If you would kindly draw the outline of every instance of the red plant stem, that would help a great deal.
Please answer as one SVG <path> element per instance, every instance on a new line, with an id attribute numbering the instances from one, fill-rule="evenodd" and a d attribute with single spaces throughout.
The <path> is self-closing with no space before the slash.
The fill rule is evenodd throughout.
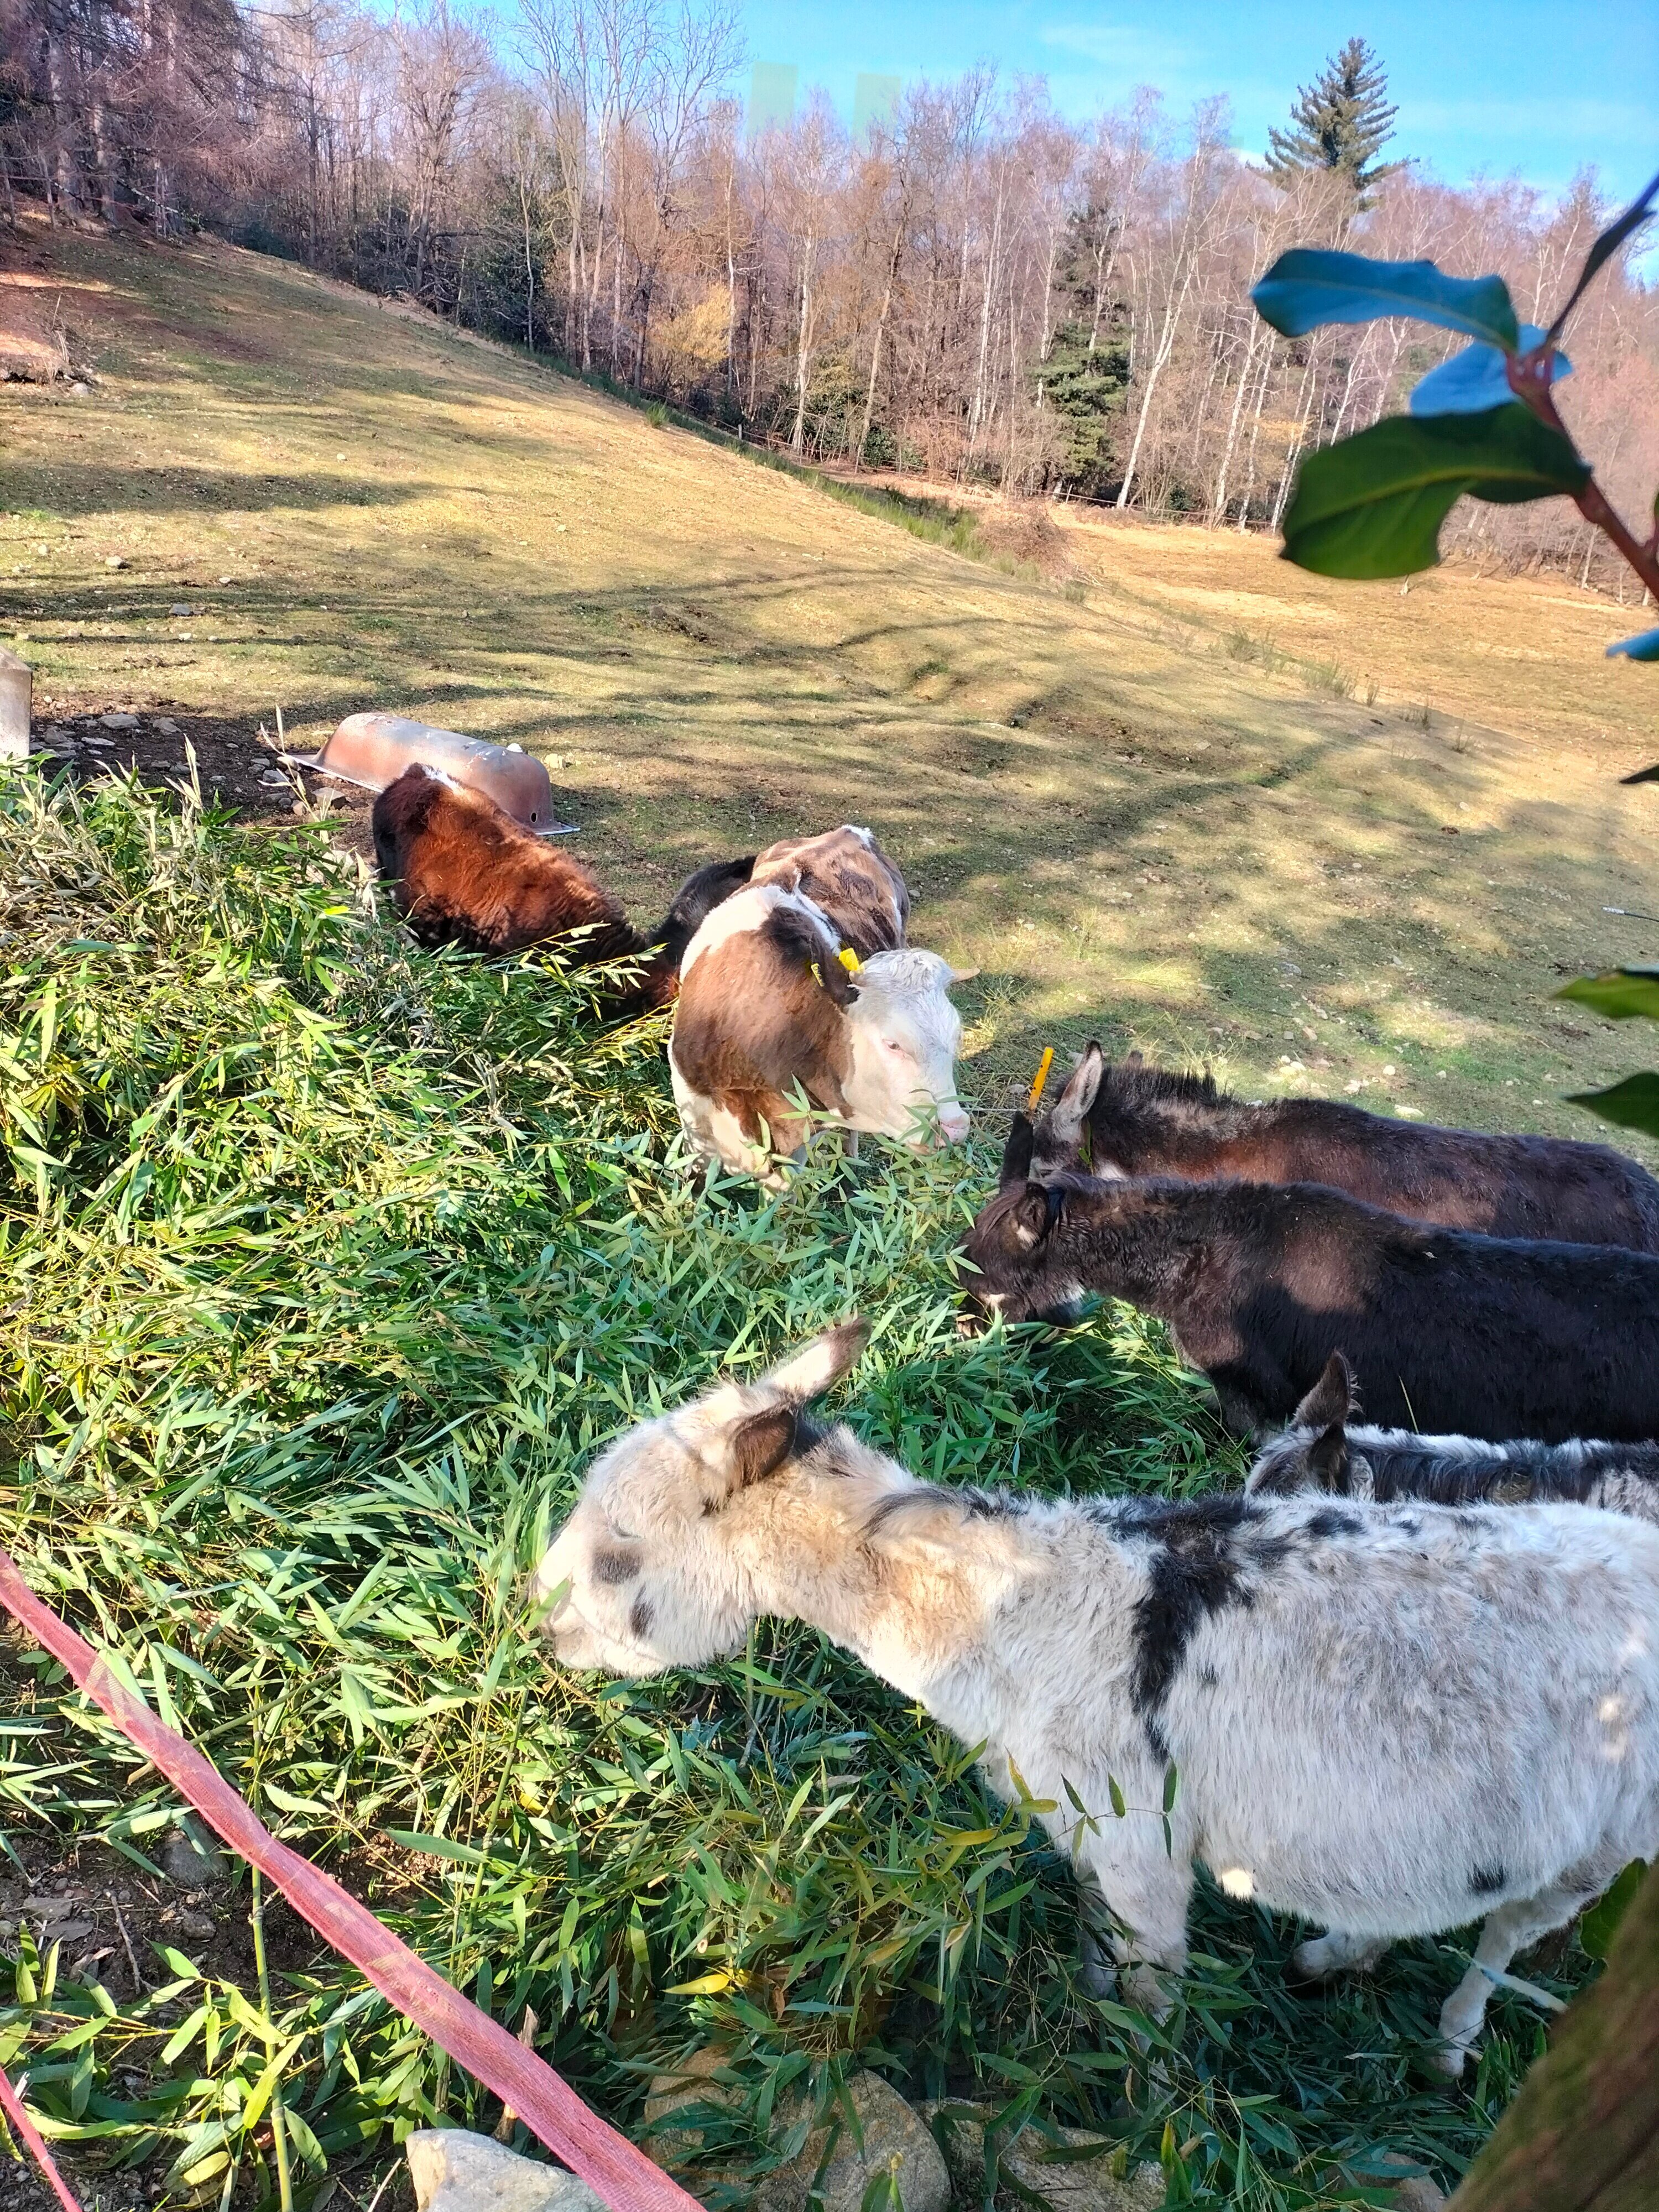
<path id="1" fill-rule="evenodd" d="M 1616 513 L 1591 475 L 1572 498 L 1583 516 L 1610 540 L 1653 596 L 1659 601 L 1659 529 L 1646 547 L 1640 544 Z M 1543 347 L 1534 353 L 1508 358 L 1507 371 L 1510 388 L 1536 416 L 1572 444 L 1571 439 L 1556 410 L 1550 387 L 1550 364 L 1555 349 Z"/>

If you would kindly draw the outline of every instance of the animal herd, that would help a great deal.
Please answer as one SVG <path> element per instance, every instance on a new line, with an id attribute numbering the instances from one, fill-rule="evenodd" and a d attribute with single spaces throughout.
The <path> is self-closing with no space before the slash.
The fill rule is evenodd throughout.
<path id="1" fill-rule="evenodd" d="M 1370 1965 L 1392 1941 L 1482 1923 L 1468 1969 L 1442 2009 L 1440 2063 L 1457 2075 L 1514 1954 L 1575 1917 L 1631 1860 L 1659 1856 L 1659 1182 L 1604 1146 L 1430 1127 L 1316 1100 L 1256 1105 L 1090 1045 L 1049 1107 L 1015 1115 L 999 1179 L 963 1248 L 965 1302 L 981 1319 L 1067 1321 L 1092 1293 L 1160 1316 L 1257 1458 L 1243 1489 L 1186 1502 L 975 1492 L 923 1480 L 811 1409 L 859 1360 L 869 1332 L 848 1321 L 750 1383 L 729 1382 L 617 1438 L 597 1461 L 535 1577 L 544 1620 L 561 1663 L 630 1676 L 709 1662 L 767 1613 L 813 1624 L 980 1752 L 989 1786 L 1031 1805 L 1079 1869 L 1085 1965 L 1156 2016 L 1174 2002 L 1196 1867 L 1231 1895 L 1316 1923 L 1291 1963 L 1307 1978 Z M 950 963 L 907 944 L 910 903 L 901 874 L 869 832 L 848 827 L 698 872 L 646 939 L 580 864 L 479 815 L 475 797 L 411 769 L 375 805 L 376 850 L 412 928 L 497 951 L 581 930 L 580 958 L 638 961 L 623 1006 L 674 1005 L 670 1076 L 693 1152 L 775 1185 L 821 1121 L 927 1145 L 964 1137 Z"/>

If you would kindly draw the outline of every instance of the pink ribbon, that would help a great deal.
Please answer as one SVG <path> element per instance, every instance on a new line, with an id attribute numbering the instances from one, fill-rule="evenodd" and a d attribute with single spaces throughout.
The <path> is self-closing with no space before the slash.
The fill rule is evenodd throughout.
<path id="1" fill-rule="evenodd" d="M 278 1887 L 300 1914 L 395 2007 L 515 2112 L 550 2151 L 595 2190 L 614 2212 L 702 2212 L 698 2203 L 635 2146 L 594 2114 L 553 2069 L 443 1979 L 331 1878 L 274 1838 L 208 1760 L 119 1682 L 104 1658 L 31 1591 L 9 1555 L 0 1550 L 0 1601 L 232 1848 Z M 79 2211 L 52 2168 L 38 2135 L 25 2119 L 21 2124 L 70 2212 Z"/>
<path id="2" fill-rule="evenodd" d="M 29 2118 L 21 2099 L 3 2069 L 0 2069 L 0 2107 L 36 2160 L 67 2212 L 81 2212 L 81 2209 L 62 2178 L 41 2136 Z"/>

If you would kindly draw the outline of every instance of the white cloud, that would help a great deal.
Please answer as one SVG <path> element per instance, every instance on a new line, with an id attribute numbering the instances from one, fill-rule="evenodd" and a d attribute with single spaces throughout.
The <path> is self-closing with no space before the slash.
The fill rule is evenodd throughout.
<path id="1" fill-rule="evenodd" d="M 1103 24 L 1061 25 L 1046 27 L 1038 33 L 1042 44 L 1093 62 L 1103 67 L 1144 79 L 1155 79 L 1160 71 L 1167 75 L 1183 73 L 1194 58 L 1192 47 L 1163 38 L 1140 26 Z"/>

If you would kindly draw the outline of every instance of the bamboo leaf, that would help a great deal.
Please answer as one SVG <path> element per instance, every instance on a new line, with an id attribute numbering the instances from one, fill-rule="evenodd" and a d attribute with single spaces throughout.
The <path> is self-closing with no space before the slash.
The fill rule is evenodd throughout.
<path id="1" fill-rule="evenodd" d="M 1638 1858 L 1623 1869 L 1596 1905 L 1584 1913 L 1579 1925 L 1579 1941 L 1589 1956 L 1605 1962 L 1620 1922 L 1647 1874 L 1647 1863 Z"/>

